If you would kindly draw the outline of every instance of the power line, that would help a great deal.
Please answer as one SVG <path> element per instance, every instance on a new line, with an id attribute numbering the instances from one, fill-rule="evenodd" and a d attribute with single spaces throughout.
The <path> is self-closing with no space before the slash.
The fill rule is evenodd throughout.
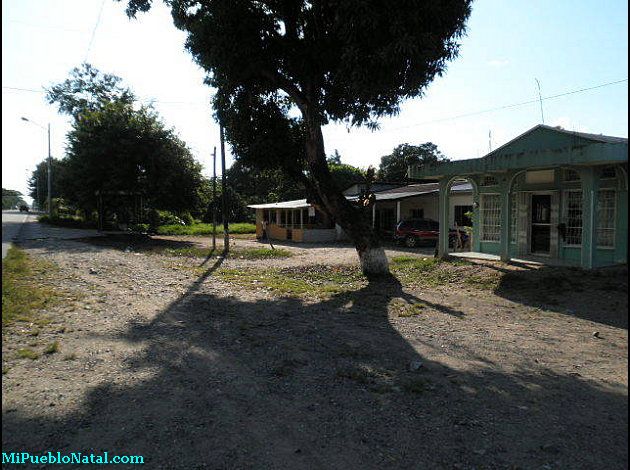
<path id="1" fill-rule="evenodd" d="M 427 121 L 405 126 L 393 128 L 381 131 L 382 132 L 388 132 L 415 127 L 428 124 L 452 120 L 491 112 L 519 107 L 535 103 L 542 101 L 554 99 L 591 90 L 626 82 L 628 81 L 628 77 L 623 79 L 583 88 L 545 97 L 537 98 L 523 102 L 511 104 L 483 110 L 432 120 Z"/>
<path id="2" fill-rule="evenodd" d="M 402 126 L 384 130 L 380 132 L 388 132 L 410 128 L 428 124 L 452 120 L 497 111 L 524 106 L 542 101 L 555 99 L 566 96 L 617 84 L 627 82 L 628 78 L 609 82 L 593 86 L 565 92 L 559 94 L 541 97 L 518 103 L 515 103 L 487 109 L 426 121 L 405 126 Z M 169 105 L 196 106 L 209 106 L 205 103 L 184 101 L 164 101 L 148 98 L 140 98 L 139 101 Z M 1 87 L 7 90 L 28 92 L 45 93 L 45 90 L 38 90 L 25 88 L 6 86 Z"/>
<path id="3" fill-rule="evenodd" d="M 105 2 L 105 0 L 102 0 L 100 8 L 98 15 L 97 20 L 93 29 L 86 53 L 84 62 L 88 63 L 87 62 L 88 58 L 92 45 L 93 41 L 94 40 L 96 31 L 100 23 L 103 10 Z"/>
<path id="4" fill-rule="evenodd" d="M 145 104 L 150 104 L 155 103 L 163 105 L 172 105 L 195 106 L 201 106 L 206 107 L 211 106 L 209 102 L 204 103 L 202 102 L 180 101 L 163 101 L 151 98 L 138 98 L 138 102 L 139 101 Z M 26 88 L 7 86 L 3 86 L 2 89 L 7 91 L 24 92 L 42 93 L 46 93 L 46 90 L 41 90 Z"/>
<path id="5" fill-rule="evenodd" d="M 31 89 L 16 87 L 6 86 L 2 86 L 3 91 L 4 90 L 15 91 L 36 92 L 34 93 L 45 93 L 45 90 L 41 90 Z"/>

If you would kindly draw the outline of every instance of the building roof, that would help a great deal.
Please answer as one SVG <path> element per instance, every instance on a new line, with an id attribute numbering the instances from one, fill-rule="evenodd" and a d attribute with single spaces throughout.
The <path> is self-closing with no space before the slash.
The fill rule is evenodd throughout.
<path id="1" fill-rule="evenodd" d="M 393 201 L 405 199 L 433 193 L 438 193 L 439 189 L 439 183 L 426 183 L 424 184 L 413 184 L 376 193 L 375 194 L 376 201 Z M 472 185 L 469 183 L 462 183 L 460 184 L 454 184 L 451 189 L 451 191 L 458 192 L 472 192 Z M 350 200 L 356 200 L 357 196 L 353 196 Z"/>
<path id="2" fill-rule="evenodd" d="M 394 201 L 427 194 L 436 193 L 440 190 L 438 183 L 427 183 L 425 184 L 413 184 L 402 187 L 386 190 L 374 193 L 377 201 Z M 285 201 L 274 203 L 247 205 L 247 207 L 254 209 L 300 209 L 307 208 L 311 206 L 305 198 L 300 200 Z M 454 192 L 472 192 L 472 185 L 466 182 L 461 184 L 454 184 L 450 190 Z M 359 197 L 355 195 L 345 197 L 349 200 L 355 200 Z"/>
<path id="3" fill-rule="evenodd" d="M 510 140 L 506 143 L 486 154 L 483 158 L 493 155 L 502 153 L 505 148 L 540 129 L 554 132 L 560 134 L 570 136 L 574 138 L 583 139 L 599 143 L 628 143 L 628 138 L 609 136 L 598 134 L 593 134 L 567 130 L 559 126 L 550 126 L 543 124 L 538 124 L 527 131 Z"/>
<path id="4" fill-rule="evenodd" d="M 255 209 L 298 209 L 307 208 L 311 206 L 306 199 L 301 199 L 299 200 L 283 201 L 274 203 L 258 204 L 248 205 L 247 207 Z"/>
<path id="5" fill-rule="evenodd" d="M 560 166 L 595 165 L 618 163 L 628 163 L 628 138 L 568 131 L 564 129 L 539 124 L 480 158 L 453 161 L 420 167 L 416 165 L 409 167 L 409 176 L 415 178 L 438 178 L 527 169 L 541 169 Z"/>

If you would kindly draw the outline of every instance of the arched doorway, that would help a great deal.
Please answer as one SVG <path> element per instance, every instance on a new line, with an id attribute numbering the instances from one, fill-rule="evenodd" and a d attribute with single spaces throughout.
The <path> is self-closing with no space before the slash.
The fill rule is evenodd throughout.
<path id="1" fill-rule="evenodd" d="M 440 228 L 438 244 L 438 256 L 446 258 L 451 252 L 474 251 L 478 220 L 478 192 L 476 179 L 468 176 L 457 176 L 440 182 L 439 220 Z"/>

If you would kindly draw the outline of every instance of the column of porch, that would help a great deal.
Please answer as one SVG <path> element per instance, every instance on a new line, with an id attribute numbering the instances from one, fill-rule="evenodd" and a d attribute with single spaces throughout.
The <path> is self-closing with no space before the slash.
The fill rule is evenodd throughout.
<path id="1" fill-rule="evenodd" d="M 598 175 L 594 167 L 587 167 L 579 169 L 582 185 L 582 235 L 581 248 L 581 266 L 586 269 L 590 269 L 594 267 L 595 253 L 597 242 L 597 238 L 596 207 L 599 188 L 599 180 Z"/>
<path id="2" fill-rule="evenodd" d="M 448 244 L 449 222 L 448 218 L 449 200 L 449 178 L 443 178 L 439 180 L 439 201 L 438 208 L 439 216 L 438 214 L 439 224 L 438 247 L 438 258 L 444 258 L 448 256 Z"/>

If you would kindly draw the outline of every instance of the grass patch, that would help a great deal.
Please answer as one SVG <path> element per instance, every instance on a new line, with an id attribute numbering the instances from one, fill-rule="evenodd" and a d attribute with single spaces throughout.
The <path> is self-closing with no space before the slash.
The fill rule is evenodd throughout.
<path id="1" fill-rule="evenodd" d="M 60 346 L 58 341 L 54 341 L 54 342 L 48 345 L 44 350 L 44 354 L 51 355 L 49 354 L 54 354 L 60 351 Z"/>
<path id="2" fill-rule="evenodd" d="M 56 270 L 56 265 L 46 261 L 28 256 L 24 251 L 15 247 L 11 247 L 2 263 L 2 326 L 6 327 L 16 322 L 27 322 L 39 326 L 49 323 L 49 319 L 39 312 L 57 303 L 65 294 L 58 289 L 47 286 L 47 280 Z"/>
<path id="3" fill-rule="evenodd" d="M 292 252 L 288 250 L 280 248 L 273 249 L 269 248 L 246 248 L 244 249 L 235 249 L 230 252 L 233 258 L 234 257 L 245 259 L 262 259 L 285 258 L 293 256 Z"/>
<path id="4" fill-rule="evenodd" d="M 40 356 L 40 354 L 33 350 L 29 348 L 21 348 L 17 350 L 17 354 L 19 358 L 25 358 L 29 359 L 34 360 L 38 359 Z"/>
<path id="5" fill-rule="evenodd" d="M 420 258 L 408 256 L 401 256 L 392 258 L 391 268 L 392 272 L 397 276 L 402 283 L 410 285 L 419 285 L 435 287 L 452 283 L 459 283 L 462 279 L 462 274 L 453 269 L 450 263 L 434 258 Z"/>
<path id="6" fill-rule="evenodd" d="M 392 258 L 391 269 L 403 284 L 430 287 L 454 285 L 460 285 L 485 290 L 491 290 L 498 286 L 503 276 L 500 271 L 486 268 L 467 261 L 457 260 L 442 260 L 435 258 L 422 258 L 410 256 L 400 256 Z"/>
<path id="7" fill-rule="evenodd" d="M 403 306 L 401 310 L 398 314 L 399 317 L 412 317 L 417 316 L 423 313 L 426 306 L 422 303 L 417 302 L 410 305 Z"/>
<path id="8" fill-rule="evenodd" d="M 197 223 L 199 224 L 187 225 L 162 225 L 157 228 L 157 235 L 209 235 L 213 233 L 213 225 L 206 223 Z M 247 223 L 234 223 L 229 225 L 228 230 L 230 234 L 251 234 L 256 233 L 256 228 L 255 224 Z M 223 227 L 217 224 L 216 231 L 217 234 L 223 234 Z"/>
<path id="9" fill-rule="evenodd" d="M 267 248 L 245 248 L 241 249 L 235 248 L 230 250 L 228 257 L 234 258 L 255 260 L 262 259 L 270 259 L 291 257 L 293 255 L 291 251 L 279 248 L 275 249 Z M 152 252 L 175 257 L 190 257 L 205 258 L 212 254 L 212 250 L 208 248 L 192 246 L 192 247 L 153 249 Z M 215 254 L 220 255 L 221 251 L 217 250 Z"/>
<path id="10" fill-rule="evenodd" d="M 235 283 L 245 287 L 262 287 L 282 295 L 297 297 L 309 296 L 320 297 L 326 297 L 332 294 L 351 291 L 366 285 L 367 281 L 358 268 L 353 266 L 332 266 L 317 265 L 295 268 L 271 269 L 262 270 L 258 269 L 220 269 L 216 274 L 221 279 Z"/>

